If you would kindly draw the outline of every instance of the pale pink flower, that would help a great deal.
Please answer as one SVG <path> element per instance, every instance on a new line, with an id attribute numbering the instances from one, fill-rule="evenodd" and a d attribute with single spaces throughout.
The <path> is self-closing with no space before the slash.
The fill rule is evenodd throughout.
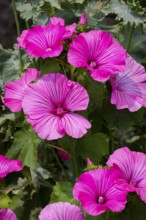
<path id="1" fill-rule="evenodd" d="M 73 39 L 68 52 L 68 62 L 72 65 L 78 67 L 84 67 L 88 70 L 90 71 L 91 77 L 95 80 L 102 82 L 104 82 L 110 78 L 111 74 L 115 74 L 119 72 L 119 71 L 123 71 L 125 70 L 125 66 L 126 52 L 122 46 L 117 42 L 116 42 L 110 34 L 100 30 L 96 31 L 97 30 L 93 30 L 85 33 L 82 33 L 78 36 Z"/>
<path id="2" fill-rule="evenodd" d="M 85 220 L 81 211 L 79 207 L 75 205 L 71 205 L 70 203 L 64 202 L 59 202 L 57 203 L 49 204 L 43 209 L 42 210 L 39 216 L 39 220 Z"/>
<path id="3" fill-rule="evenodd" d="M 58 73 L 50 73 L 43 76 L 37 83 L 31 84 L 27 90 L 22 103 L 23 109 L 26 114 L 27 114 L 27 118 L 28 122 L 32 124 L 33 128 L 37 133 L 39 137 L 50 140 L 57 139 L 62 137 L 66 134 L 75 138 L 79 138 L 83 136 L 91 126 L 88 120 L 82 116 L 72 112 L 77 111 L 86 110 L 89 102 L 89 97 L 86 91 L 79 83 L 68 80 L 67 77 L 62 74 Z"/>
<path id="4" fill-rule="evenodd" d="M 146 83 L 143 82 L 146 80 L 146 73 L 144 67 L 136 62 L 132 57 L 128 56 L 127 55 L 126 64 L 126 70 L 118 73 L 118 74 L 112 76 L 110 81 L 111 83 L 112 88 L 111 101 L 112 104 L 115 104 L 117 109 L 123 109 L 128 108 L 128 110 L 132 112 L 136 111 L 142 107 L 142 106 L 146 106 Z"/>
<path id="5" fill-rule="evenodd" d="M 108 209 L 112 211 L 113 212 L 118 212 L 122 211 L 125 207 L 126 202 L 126 192 L 120 190 L 115 186 L 114 182 L 116 179 L 117 175 L 115 169 L 99 168 L 98 169 L 89 171 L 82 174 L 81 175 L 78 179 L 75 185 L 73 191 L 74 198 L 81 202 L 81 205 L 84 210 L 89 214 L 93 216 L 99 215 L 103 213 Z"/>
<path id="6" fill-rule="evenodd" d="M 22 164 L 20 160 L 13 160 L 6 157 L 2 155 L 0 155 L 0 179 L 2 179 L 10 173 L 13 172 L 17 172 L 22 170 L 23 168 Z"/>
<path id="7" fill-rule="evenodd" d="M 121 172 L 118 178 L 115 182 L 117 187 L 120 189 L 125 191 L 126 190 L 129 192 L 136 192 L 145 203 L 146 201 L 146 156 L 144 153 L 131 151 L 131 150 L 126 147 L 122 147 L 124 148 L 118 149 L 111 155 L 110 156 L 107 162 L 108 167 L 109 166 L 113 166 L 114 165 L 118 166 L 121 171 Z"/>
<path id="8" fill-rule="evenodd" d="M 8 209 L 0 209 L 0 220 L 17 220 L 17 218 L 15 214 L 11 209 L 7 208 Z"/>
<path id="9" fill-rule="evenodd" d="M 68 39 L 69 38 L 74 34 L 78 33 L 76 30 L 77 25 L 78 24 L 74 23 L 70 25 L 65 26 L 65 20 L 62 18 L 55 17 L 51 17 L 50 20 L 50 24 L 52 25 L 56 25 L 61 24 L 59 25 L 64 26 L 66 31 L 64 35 L 63 36 L 64 39 Z"/>
<path id="10" fill-rule="evenodd" d="M 13 112 L 19 112 L 22 108 L 22 100 L 24 96 L 25 89 L 28 87 L 29 83 L 30 83 L 37 78 L 40 74 L 41 73 L 34 68 L 28 68 L 22 77 L 12 82 L 8 82 L 5 87 L 5 94 L 3 99 L 3 103 Z"/>
<path id="11" fill-rule="evenodd" d="M 88 22 L 86 15 L 83 13 L 82 13 L 79 20 L 79 24 L 86 25 Z"/>
<path id="12" fill-rule="evenodd" d="M 42 57 L 43 58 L 52 57 L 56 57 L 60 55 L 63 49 L 63 47 L 62 43 L 64 39 L 64 35 L 66 32 L 65 27 L 59 24 L 57 25 L 51 25 L 51 24 L 47 26 L 42 26 L 38 25 L 30 29 L 26 37 L 26 50 L 29 55 L 34 58 Z"/>
<path id="13" fill-rule="evenodd" d="M 21 34 L 17 39 L 18 43 L 18 49 L 25 48 L 26 48 L 26 37 L 28 33 L 29 30 L 23 30 Z"/>

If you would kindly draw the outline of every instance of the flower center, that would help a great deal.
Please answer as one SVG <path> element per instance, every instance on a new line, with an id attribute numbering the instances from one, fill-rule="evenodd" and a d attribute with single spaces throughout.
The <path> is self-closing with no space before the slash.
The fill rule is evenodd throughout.
<path id="1" fill-rule="evenodd" d="M 135 187 L 137 184 L 135 181 L 132 180 L 128 183 L 131 185 Z"/>
<path id="2" fill-rule="evenodd" d="M 97 201 L 100 205 L 101 204 L 105 203 L 105 200 L 103 196 L 99 196 Z"/>
<path id="3" fill-rule="evenodd" d="M 89 61 L 89 66 L 92 68 L 96 68 L 97 66 L 96 62 L 92 61 L 90 63 Z"/>
<path id="4" fill-rule="evenodd" d="M 65 109 L 60 107 L 59 106 L 56 110 L 56 114 L 60 116 L 61 116 L 65 113 Z"/>
<path id="5" fill-rule="evenodd" d="M 48 52 L 52 51 L 52 48 L 48 48 L 47 47 L 46 52 Z"/>

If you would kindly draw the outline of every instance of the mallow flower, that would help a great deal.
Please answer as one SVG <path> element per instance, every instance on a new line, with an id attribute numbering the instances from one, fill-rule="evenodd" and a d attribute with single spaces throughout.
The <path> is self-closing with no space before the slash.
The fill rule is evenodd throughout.
<path id="1" fill-rule="evenodd" d="M 79 20 L 78 24 L 85 25 L 89 22 L 88 21 L 86 15 L 83 13 L 82 13 L 79 19 Z"/>
<path id="2" fill-rule="evenodd" d="M 43 57 L 41 58 L 55 57 L 59 56 L 61 53 L 63 49 L 62 41 L 63 43 L 64 39 L 64 35 L 66 32 L 66 31 L 65 27 L 59 24 L 57 25 L 50 25 L 52 24 L 45 26 L 38 25 L 28 30 L 28 32 L 24 32 L 24 30 L 18 39 L 18 47 L 24 47 L 29 55 L 34 58 Z"/>
<path id="3" fill-rule="evenodd" d="M 145 154 L 141 152 L 136 152 L 132 151 L 128 148 L 127 147 L 123 147 L 123 148 L 118 149 L 112 154 L 110 156 L 107 162 L 107 165 L 111 167 L 115 165 L 118 167 L 119 167 L 120 172 L 118 173 L 120 174 L 115 183 L 117 187 L 118 188 L 124 191 L 126 190 L 128 192 L 136 192 L 145 203 L 146 203 L 146 154 Z"/>
<path id="4" fill-rule="evenodd" d="M 105 82 L 106 81 L 110 78 L 111 74 L 117 74 L 117 73 L 125 70 L 125 66 L 126 52 L 124 48 L 108 33 L 105 32 L 101 30 L 94 30 L 84 33 L 82 33 L 78 36 L 73 39 L 70 45 L 70 48 L 68 52 L 68 62 L 72 65 L 79 68 L 84 67 L 90 72 L 91 76 L 93 79 L 101 82 Z"/>
<path id="5" fill-rule="evenodd" d="M 123 210 L 127 201 L 126 198 L 126 191 L 122 191 L 116 187 L 114 183 L 117 177 L 117 173 L 114 169 L 102 168 L 98 168 L 98 169 L 87 171 L 89 172 L 84 172 L 77 180 L 73 189 L 73 192 L 74 198 L 81 202 L 81 205 L 84 210 L 89 214 L 93 216 L 96 216 L 106 212 L 107 208 L 113 212 L 119 212 Z"/>
<path id="6" fill-rule="evenodd" d="M 40 71 L 34 68 L 28 68 L 22 77 L 12 82 L 8 82 L 4 88 L 5 92 L 3 100 L 4 105 L 5 105 L 13 112 L 19 112 L 22 108 L 22 98 L 23 100 L 25 90 L 32 81 L 36 79 L 40 75 Z"/>
<path id="7" fill-rule="evenodd" d="M 146 106 L 146 82 L 145 84 L 146 76 L 146 72 L 143 66 L 135 61 L 132 57 L 128 55 L 126 59 L 126 67 L 125 71 L 122 71 L 115 75 L 112 75 L 110 79 L 111 87 L 112 87 L 111 102 L 113 104 L 115 104 L 117 109 L 123 109 L 127 108 L 129 111 L 133 112 L 139 110 L 142 106 Z"/>
<path id="8" fill-rule="evenodd" d="M 58 73 L 50 73 L 46 74 L 35 83 L 29 85 L 29 87 L 25 91 L 25 95 L 22 104 L 24 112 L 27 116 L 27 119 L 37 133 L 40 138 L 45 139 L 51 140 L 60 138 L 67 134 L 75 138 L 79 138 L 83 136 L 91 126 L 90 122 L 84 117 L 74 112 L 77 111 L 86 110 L 88 106 L 89 101 L 89 97 L 86 90 L 82 87 L 79 83 L 68 80 L 68 78 L 62 74 Z"/>
<path id="9" fill-rule="evenodd" d="M 17 172 L 22 170 L 23 168 L 22 164 L 20 160 L 13 160 L 6 157 L 2 155 L 0 155 L 0 179 L 2 179 L 8 175 L 9 173 L 13 172 Z"/>
<path id="10" fill-rule="evenodd" d="M 75 205 L 71 205 L 70 203 L 64 202 L 59 202 L 57 203 L 49 204 L 43 209 L 42 210 L 39 216 L 39 220 L 85 220 L 81 211 L 79 207 Z"/>
<path id="11" fill-rule="evenodd" d="M 11 209 L 7 208 L 8 209 L 0 209 L 0 220 L 17 220 L 17 218 L 15 214 Z"/>

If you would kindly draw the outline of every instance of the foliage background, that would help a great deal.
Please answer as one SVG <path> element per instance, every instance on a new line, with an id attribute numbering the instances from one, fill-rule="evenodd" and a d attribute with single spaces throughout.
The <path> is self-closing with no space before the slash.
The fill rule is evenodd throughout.
<path id="1" fill-rule="evenodd" d="M 21 173 L 10 174 L 5 180 L 0 182 L 0 208 L 9 207 L 15 211 L 19 219 L 24 220 L 28 219 L 33 220 L 38 219 L 38 214 L 45 205 L 52 202 L 65 201 L 72 203 L 76 203 L 72 196 L 72 190 L 73 184 L 76 178 L 83 170 L 86 166 L 85 158 L 88 157 L 96 164 L 105 164 L 109 154 L 121 146 L 127 146 L 134 150 L 139 151 L 146 152 L 146 110 L 143 108 L 137 112 L 131 113 L 126 110 L 116 110 L 115 106 L 110 104 L 110 88 L 108 84 L 106 86 L 86 77 L 83 70 L 77 80 L 87 88 L 91 100 L 90 107 L 84 114 L 88 116 L 92 123 L 92 129 L 82 138 L 78 140 L 74 140 L 66 136 L 62 139 L 52 142 L 40 140 L 26 121 L 22 112 L 18 113 L 11 113 L 1 102 L 0 113 L 0 153 L 5 155 L 10 158 L 15 158 L 20 159 L 25 167 Z M 25 29 L 37 24 L 47 25 L 51 16 L 56 16 L 64 18 L 67 25 L 78 21 L 79 17 L 82 12 L 86 13 L 90 27 L 86 27 L 86 31 L 90 29 L 101 29 L 110 32 L 127 50 L 137 61 L 145 66 L 146 62 L 146 2 L 143 0 L 112 0 L 108 1 L 102 0 L 97 1 L 71 0 L 16 0 L 16 8 L 18 13 L 20 25 L 20 30 L 17 26 L 18 36 L 24 28 Z M 61 63 L 53 59 L 45 61 L 40 68 L 39 62 L 36 64 L 23 50 L 19 52 L 15 43 L 12 49 L 5 49 L 1 44 L 0 51 L 0 85 L 1 97 L 3 97 L 4 87 L 6 82 L 15 80 L 21 76 L 26 68 L 37 66 L 43 73 L 63 71 L 63 67 Z M 111 213 L 106 219 L 119 220 L 145 220 L 146 212 L 146 205 L 138 199 L 135 195 L 131 194 L 127 207 L 122 213 L 114 214 Z M 60 146 L 72 155 L 72 161 L 62 161 L 53 146 Z M 95 217 L 88 216 L 88 219 L 102 220 L 105 219 L 105 215 Z M 21 52 L 22 60 L 19 57 Z M 11 2 L 10 7 L 14 7 Z M 82 27 L 78 27 L 80 32 Z M 74 70 L 65 70 L 69 72 Z"/>

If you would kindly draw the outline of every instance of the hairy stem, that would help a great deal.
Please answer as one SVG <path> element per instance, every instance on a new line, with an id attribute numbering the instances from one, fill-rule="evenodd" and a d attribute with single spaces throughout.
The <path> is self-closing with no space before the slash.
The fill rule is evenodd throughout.
<path id="1" fill-rule="evenodd" d="M 14 13 L 15 19 L 17 29 L 17 33 L 19 37 L 20 36 L 21 30 L 20 29 L 20 25 L 18 15 L 16 8 L 15 0 L 12 0 L 12 4 Z M 21 50 L 19 50 L 19 59 L 21 71 L 23 72 L 23 68 L 24 66 L 22 58 Z"/>

